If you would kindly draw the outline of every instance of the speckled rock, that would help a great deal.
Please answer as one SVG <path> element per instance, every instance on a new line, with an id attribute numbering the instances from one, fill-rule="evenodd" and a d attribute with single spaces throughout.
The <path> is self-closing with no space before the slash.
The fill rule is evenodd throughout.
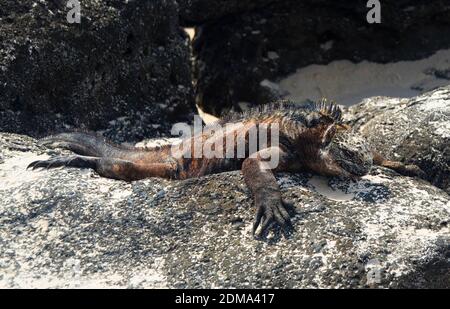
<path id="1" fill-rule="evenodd" d="M 180 30 L 178 22 L 178 7 L 174 0 L 132 1 L 117 0 L 107 1 L 81 0 L 81 24 L 68 24 L 67 15 L 70 9 L 66 7 L 67 1 L 0 0 L 0 130 L 38 136 L 73 127 L 107 131 L 107 135 L 117 140 L 139 140 L 145 137 L 154 137 L 159 132 L 167 132 L 171 121 L 178 120 L 193 110 L 193 94 L 190 68 L 188 39 L 185 33 Z"/>
<path id="2" fill-rule="evenodd" d="M 450 85 L 411 99 L 377 97 L 366 99 L 361 103 L 351 107 L 346 115 L 347 120 L 352 124 L 356 131 L 360 133 L 380 152 L 391 159 L 406 162 L 420 166 L 427 174 L 430 182 L 450 193 Z"/>
<path id="3" fill-rule="evenodd" d="M 293 223 L 296 230 L 291 238 L 286 239 L 273 232 L 267 241 L 255 241 L 250 233 L 255 210 L 248 191 L 239 172 L 226 173 L 184 181 L 168 181 L 155 178 L 129 183 L 101 178 L 90 170 L 62 169 L 43 171 L 25 171 L 27 164 L 36 159 L 59 153 L 59 150 L 40 149 L 32 138 L 0 132 L 0 287 L 177 287 L 182 288 L 255 287 L 295 288 L 318 287 L 346 288 L 377 287 L 433 287 L 450 288 L 450 198 L 446 193 L 422 180 L 402 177 L 386 169 L 376 169 L 356 183 L 304 174 L 278 176 L 284 199 L 292 204 Z"/>
<path id="4" fill-rule="evenodd" d="M 299 69 L 312 64 L 327 64 L 335 60 L 346 60 L 357 62 L 365 60 L 382 63 L 426 58 L 438 50 L 450 48 L 450 4 L 444 1 L 408 0 L 383 2 L 381 6 L 381 24 L 369 24 L 366 18 L 368 11 L 367 0 L 335 1 L 316 0 L 288 0 L 272 2 L 268 5 L 238 14 L 228 15 L 220 19 L 198 26 L 193 49 L 195 58 L 196 100 L 205 112 L 216 115 L 231 108 L 239 109 L 239 103 L 264 104 L 282 94 L 268 87 L 266 80 L 276 82 Z M 208 2 L 221 2 L 217 0 L 212 0 Z"/>

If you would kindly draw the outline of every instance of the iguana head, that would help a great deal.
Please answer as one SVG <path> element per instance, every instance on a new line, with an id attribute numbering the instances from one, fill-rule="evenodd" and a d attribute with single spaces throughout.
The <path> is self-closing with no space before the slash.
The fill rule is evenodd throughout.
<path id="1" fill-rule="evenodd" d="M 328 152 L 330 157 L 334 162 L 336 164 L 344 170 L 353 175 L 358 176 L 366 175 L 370 170 L 373 163 L 373 154 L 366 140 L 360 136 L 349 131 L 338 131 L 330 143 Z"/>

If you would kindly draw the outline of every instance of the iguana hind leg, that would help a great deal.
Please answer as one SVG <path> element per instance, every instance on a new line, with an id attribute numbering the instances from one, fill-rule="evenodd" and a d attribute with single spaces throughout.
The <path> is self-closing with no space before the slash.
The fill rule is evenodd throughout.
<path id="1" fill-rule="evenodd" d="M 28 167 L 33 169 L 42 168 L 72 167 L 77 168 L 89 168 L 94 170 L 101 176 L 108 178 L 129 181 L 139 180 L 150 177 L 158 177 L 172 179 L 177 178 L 178 175 L 176 163 L 165 163 L 141 164 L 121 159 L 80 156 L 70 156 L 68 157 L 57 157 L 46 160 L 32 162 Z"/>

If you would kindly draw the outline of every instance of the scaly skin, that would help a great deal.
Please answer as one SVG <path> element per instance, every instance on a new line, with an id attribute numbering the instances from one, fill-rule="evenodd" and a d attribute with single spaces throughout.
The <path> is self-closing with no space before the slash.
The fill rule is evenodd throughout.
<path id="1" fill-rule="evenodd" d="M 66 133 L 42 139 L 41 143 L 49 147 L 59 147 L 68 149 L 78 154 L 77 156 L 52 158 L 44 161 L 36 161 L 30 164 L 30 169 L 62 167 L 91 168 L 103 177 L 131 181 L 152 177 L 160 177 L 170 179 L 185 179 L 228 171 L 241 169 L 246 183 L 250 189 L 257 209 L 253 232 L 256 237 L 263 237 L 273 225 L 279 225 L 287 235 L 292 231 L 291 219 L 282 201 L 280 190 L 273 173 L 282 172 L 296 172 L 304 170 L 327 176 L 337 176 L 355 179 L 369 172 L 372 164 L 388 167 L 406 175 L 413 176 L 423 174 L 417 166 L 406 166 L 399 162 L 391 162 L 371 150 L 362 138 L 350 133 L 341 122 L 341 111 L 337 105 L 322 102 L 299 105 L 288 102 L 280 102 L 257 109 L 253 109 L 243 114 L 234 114 L 221 120 L 220 124 L 233 123 L 242 125 L 217 135 L 207 131 L 184 141 L 193 145 L 197 142 L 204 146 L 206 141 L 214 141 L 218 138 L 219 143 L 223 144 L 232 137 L 234 149 L 237 150 L 238 134 L 244 135 L 245 151 L 244 158 L 225 158 L 194 158 L 190 150 L 185 150 L 185 155 L 180 158 L 174 158 L 171 154 L 171 146 L 143 150 L 115 145 L 96 135 L 85 133 Z M 253 153 L 248 144 L 249 134 L 252 127 L 257 127 L 264 124 L 277 124 L 279 128 L 279 143 L 272 145 L 270 138 L 265 148 Z M 272 155 L 279 156 L 279 164 L 274 169 L 266 169 Z M 189 153 L 191 158 L 186 158 Z"/>

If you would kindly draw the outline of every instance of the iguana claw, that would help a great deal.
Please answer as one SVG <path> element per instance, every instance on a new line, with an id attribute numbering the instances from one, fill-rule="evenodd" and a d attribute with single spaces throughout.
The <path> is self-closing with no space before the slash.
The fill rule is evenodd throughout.
<path id="1" fill-rule="evenodd" d="M 275 201 L 268 199 L 259 203 L 253 227 L 253 235 L 257 238 L 262 238 L 268 233 L 269 229 L 276 225 L 280 226 L 286 237 L 293 231 L 293 228 L 289 214 L 281 201 Z M 257 233 L 258 227 L 260 227 L 258 232 Z"/>

